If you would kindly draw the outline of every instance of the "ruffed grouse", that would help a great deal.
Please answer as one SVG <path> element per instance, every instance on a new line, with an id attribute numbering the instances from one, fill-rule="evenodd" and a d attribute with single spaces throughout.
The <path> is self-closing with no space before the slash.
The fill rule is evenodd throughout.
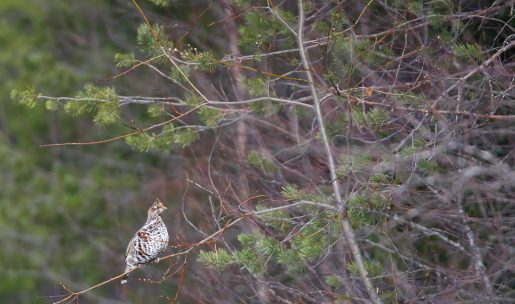
<path id="1" fill-rule="evenodd" d="M 156 200 L 149 209 L 146 223 L 143 225 L 130 241 L 127 249 L 125 258 L 126 266 L 125 273 L 131 271 L 141 265 L 149 263 L 158 260 L 159 255 L 167 248 L 169 238 L 166 226 L 160 216 L 163 211 L 167 209 L 159 199 Z M 128 273 L 122 279 L 121 284 L 127 283 Z"/>

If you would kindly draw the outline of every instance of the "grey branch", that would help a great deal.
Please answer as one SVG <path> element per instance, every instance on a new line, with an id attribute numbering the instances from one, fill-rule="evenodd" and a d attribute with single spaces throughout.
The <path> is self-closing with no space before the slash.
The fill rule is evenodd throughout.
<path id="1" fill-rule="evenodd" d="M 336 168 L 328 138 L 325 129 L 324 120 L 321 107 L 314 84 L 314 81 L 307 53 L 304 46 L 304 39 L 303 35 L 304 29 L 304 8 L 302 0 L 298 0 L 298 14 L 299 16 L 297 42 L 301 59 L 309 84 L 315 108 L 317 121 L 319 126 L 322 139 L 326 153 L 326 157 L 328 162 L 331 177 L 333 190 L 336 200 L 337 205 L 341 212 L 344 212 L 345 204 L 342 199 L 339 188 Z M 366 269 L 358 246 L 355 237 L 353 230 L 347 217 L 342 216 L 342 225 L 345 238 L 351 249 L 354 260 L 358 268 L 369 297 L 374 304 L 380 304 L 382 302 L 370 280 Z"/>

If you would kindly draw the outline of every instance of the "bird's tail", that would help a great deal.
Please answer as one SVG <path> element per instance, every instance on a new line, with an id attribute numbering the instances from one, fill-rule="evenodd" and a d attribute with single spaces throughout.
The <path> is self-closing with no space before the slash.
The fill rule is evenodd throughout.
<path id="1" fill-rule="evenodd" d="M 135 268 L 136 267 L 130 266 L 132 265 L 127 265 L 125 271 L 126 274 L 122 277 L 121 283 L 122 285 L 127 283 L 127 280 L 129 276 L 128 272 L 129 272 Z"/>

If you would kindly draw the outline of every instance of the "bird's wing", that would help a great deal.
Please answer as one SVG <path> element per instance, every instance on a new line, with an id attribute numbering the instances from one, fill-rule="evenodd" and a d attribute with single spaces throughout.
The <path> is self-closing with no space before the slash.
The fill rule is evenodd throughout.
<path id="1" fill-rule="evenodd" d="M 139 256 L 148 256 L 148 253 L 144 251 L 144 247 L 140 245 L 143 243 L 147 243 L 150 239 L 150 233 L 151 232 L 147 231 L 146 227 L 142 227 L 134 236 L 129 243 L 128 247 L 127 248 L 125 259 L 127 259 L 127 256 L 134 256 L 135 254 Z"/>
<path id="2" fill-rule="evenodd" d="M 130 241 L 129 243 L 126 251 L 125 260 L 127 259 L 127 256 L 132 255 L 135 251 L 137 247 L 138 239 L 137 233 Z"/>

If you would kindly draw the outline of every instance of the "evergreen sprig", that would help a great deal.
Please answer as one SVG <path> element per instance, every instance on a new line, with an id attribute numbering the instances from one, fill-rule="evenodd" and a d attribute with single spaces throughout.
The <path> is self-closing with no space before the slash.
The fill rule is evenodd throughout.
<path id="1" fill-rule="evenodd" d="M 383 265 L 377 261 L 364 261 L 364 265 L 366 270 L 370 276 L 371 277 L 376 277 L 380 275 L 382 273 L 383 269 Z M 358 265 L 353 261 L 347 264 L 347 270 L 351 273 L 357 276 L 360 274 Z"/>
<path id="2" fill-rule="evenodd" d="M 235 251 L 232 258 L 235 263 L 239 264 L 245 269 L 253 274 L 260 274 L 265 272 L 266 268 L 264 264 L 257 254 L 255 250 L 246 248 L 239 251 Z"/>
<path id="3" fill-rule="evenodd" d="M 26 89 L 22 91 L 19 91 L 15 89 L 11 90 L 10 97 L 11 95 L 11 99 L 17 103 L 27 106 L 27 107 L 31 108 L 35 107 L 35 106 L 37 102 L 37 95 L 35 87 L 31 86 Z"/>
<path id="4" fill-rule="evenodd" d="M 130 53 L 116 53 L 114 57 L 114 62 L 117 68 L 128 68 L 133 66 L 136 62 L 134 54 L 132 52 Z"/>
<path id="5" fill-rule="evenodd" d="M 48 99 L 50 100 L 45 101 L 45 108 L 50 111 L 54 111 L 58 110 L 59 106 L 59 102 L 53 99 Z"/>
<path id="6" fill-rule="evenodd" d="M 151 117 L 156 118 L 160 117 L 165 111 L 164 106 L 163 104 L 159 103 L 148 105 L 147 112 Z"/>
<path id="7" fill-rule="evenodd" d="M 245 14 L 245 23 L 239 27 L 240 39 L 240 43 L 243 50 L 247 52 L 258 51 L 261 46 L 275 38 L 277 34 L 285 38 L 281 41 L 282 47 L 291 48 L 295 42 L 295 39 L 293 35 L 278 19 L 273 17 L 269 14 L 259 10 L 254 10 Z M 293 24 L 295 19 L 292 13 L 281 10 L 276 7 L 275 10 L 288 23 Z"/>
<path id="8" fill-rule="evenodd" d="M 348 121 L 349 121 L 347 113 L 338 113 L 333 121 L 327 123 L 326 126 L 326 131 L 328 136 L 331 140 L 333 143 L 337 143 L 339 141 L 344 139 L 348 126 Z"/>
<path id="9" fill-rule="evenodd" d="M 290 215 L 287 211 L 283 210 L 279 210 L 267 211 L 270 209 L 261 205 L 256 205 L 256 211 L 261 212 L 266 211 L 258 216 L 260 219 L 268 225 L 279 231 L 284 232 L 288 231 L 291 227 L 290 219 Z"/>
<path id="10" fill-rule="evenodd" d="M 221 119 L 222 119 L 223 115 L 222 111 L 216 108 L 204 106 L 198 111 L 199 116 L 201 120 L 206 126 L 213 127 L 217 125 Z"/>
<path id="11" fill-rule="evenodd" d="M 300 258 L 306 261 L 310 261 L 322 256 L 322 255 L 328 247 L 329 243 L 326 233 L 326 229 L 323 225 L 323 223 L 317 220 L 313 220 L 302 228 L 302 232 L 295 236 L 292 240 L 292 247 L 298 250 Z"/>
<path id="12" fill-rule="evenodd" d="M 269 256 L 275 256 L 280 249 L 280 245 L 278 241 L 273 238 L 269 237 L 262 237 L 257 243 L 256 241 L 255 247 L 257 251 L 260 255 Z"/>
<path id="13" fill-rule="evenodd" d="M 238 240 L 244 248 L 248 248 L 253 247 L 256 243 L 262 236 L 255 234 L 241 233 L 237 236 Z"/>
<path id="14" fill-rule="evenodd" d="M 183 148 L 187 147 L 194 143 L 199 137 L 199 133 L 192 128 L 184 128 L 179 130 L 175 130 L 175 132 L 173 138 L 173 142 Z"/>
<path id="15" fill-rule="evenodd" d="M 284 267 L 288 273 L 292 274 L 305 271 L 306 267 L 305 263 L 301 257 L 298 250 L 294 248 L 287 248 L 283 246 L 279 251 L 276 258 L 278 263 Z"/>
<path id="16" fill-rule="evenodd" d="M 170 0 L 148 0 L 158 7 L 166 7 L 170 4 Z"/>
<path id="17" fill-rule="evenodd" d="M 94 113 L 95 115 L 93 121 L 100 126 L 107 126 L 119 122 L 121 114 L 118 95 L 113 87 L 97 87 L 91 84 L 86 84 L 82 90 L 76 93 L 75 98 L 80 99 L 87 99 L 85 100 L 75 101 L 73 100 L 67 101 L 64 107 L 65 112 L 73 116 L 81 115 L 87 113 Z"/>
<path id="18" fill-rule="evenodd" d="M 203 52 L 183 52 L 183 56 L 191 62 L 195 63 L 195 69 L 201 71 L 208 71 L 212 73 L 215 71 L 217 62 L 214 56 L 211 52 L 207 51 Z"/>
<path id="19" fill-rule="evenodd" d="M 464 44 L 459 44 L 455 45 L 452 49 L 453 54 L 458 57 L 464 58 L 479 59 L 479 60 L 483 59 L 483 53 L 481 47 L 481 46 L 476 43 L 468 43 Z"/>
<path id="20" fill-rule="evenodd" d="M 191 128 L 177 128 L 172 124 L 168 124 L 163 127 L 160 133 L 144 132 L 126 137 L 125 142 L 134 150 L 140 152 L 169 152 L 173 147 L 173 143 L 183 148 L 189 146 L 198 139 L 199 135 L 196 131 Z"/>
<path id="21" fill-rule="evenodd" d="M 145 54 L 150 57 L 154 57 L 162 55 L 162 47 L 167 51 L 173 50 L 173 43 L 169 41 L 165 33 L 165 27 L 161 25 L 157 24 L 152 27 L 152 29 L 146 24 L 142 24 L 138 27 L 137 34 L 137 43 L 140 50 Z M 165 61 L 164 57 L 160 57 L 162 58 L 156 61 L 161 63 Z"/>
<path id="22" fill-rule="evenodd" d="M 266 96 L 268 91 L 267 84 L 265 79 L 261 77 L 256 77 L 254 78 L 245 78 L 243 81 L 249 92 L 251 96 L 255 97 Z"/>
<path id="23" fill-rule="evenodd" d="M 125 139 L 125 141 L 129 147 L 138 152 L 146 152 L 153 151 L 156 149 L 154 143 L 155 138 L 155 134 L 153 134 L 149 135 L 144 133 L 128 136 Z"/>
<path id="24" fill-rule="evenodd" d="M 253 150 L 251 151 L 250 151 L 247 157 L 247 161 L 248 161 L 250 165 L 263 172 L 268 174 L 272 174 L 278 172 L 279 168 L 276 166 L 274 162 L 270 160 L 265 156 L 258 151 L 257 150 Z"/>
<path id="25" fill-rule="evenodd" d="M 369 111 L 364 111 L 356 107 L 353 109 L 353 113 L 355 120 L 358 125 L 367 125 L 371 126 L 374 130 L 379 131 L 383 129 L 381 128 L 388 123 L 390 117 L 389 112 L 383 109 L 379 108 L 374 108 Z"/>
<path id="26" fill-rule="evenodd" d="M 171 78 L 179 82 L 183 81 L 185 80 L 184 76 L 189 77 L 191 71 L 189 66 L 184 64 L 183 65 L 179 65 L 177 66 L 173 65 L 170 70 L 169 75 Z"/>
<path id="27" fill-rule="evenodd" d="M 342 285 L 342 280 L 339 276 L 333 275 L 328 275 L 325 280 L 326 282 L 331 288 L 336 289 L 341 287 Z"/>
<path id="28" fill-rule="evenodd" d="M 229 253 L 223 249 L 218 249 L 214 251 L 207 251 L 201 250 L 198 256 L 198 261 L 202 263 L 207 266 L 216 268 L 218 271 L 222 271 L 230 265 L 233 261 Z"/>
<path id="29" fill-rule="evenodd" d="M 303 190 L 299 189 L 296 185 L 288 184 L 282 187 L 281 195 L 286 198 L 286 199 L 295 201 L 298 200 L 304 199 L 306 196 L 306 192 Z"/>

